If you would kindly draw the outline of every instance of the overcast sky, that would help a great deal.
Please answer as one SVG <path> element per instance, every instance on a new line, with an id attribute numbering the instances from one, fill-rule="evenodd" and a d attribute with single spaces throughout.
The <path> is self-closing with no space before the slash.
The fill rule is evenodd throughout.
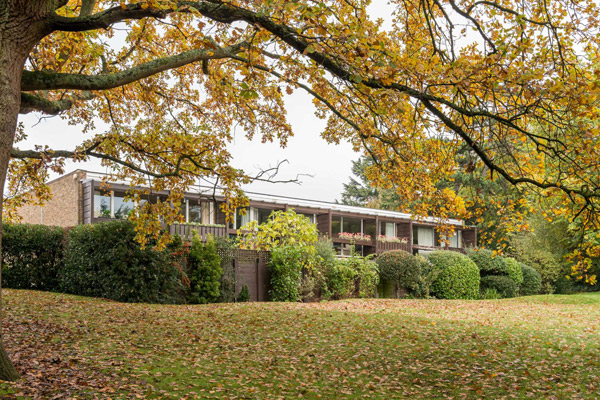
<path id="1" fill-rule="evenodd" d="M 277 143 L 262 144 L 259 137 L 252 141 L 248 141 L 241 130 L 236 132 L 235 140 L 230 149 L 234 159 L 233 165 L 251 174 L 261 169 L 276 165 L 278 161 L 286 159 L 290 162 L 280 168 L 279 179 L 295 178 L 297 174 L 308 174 L 313 176 L 301 176 L 302 184 L 276 184 L 256 182 L 244 188 L 249 191 L 327 201 L 333 201 L 340 198 L 344 183 L 348 181 L 351 171 L 351 161 L 359 157 L 347 142 L 337 145 L 329 145 L 319 136 L 326 122 L 315 117 L 312 97 L 297 89 L 291 96 L 287 96 L 286 101 L 289 122 L 291 123 L 295 136 L 289 140 L 287 148 L 282 150 Z M 40 121 L 37 114 L 21 115 L 20 121 L 24 123 L 29 139 L 17 145 L 22 149 L 33 148 L 34 145 L 47 145 L 54 149 L 71 149 L 83 138 L 79 127 L 69 125 L 59 117 L 47 118 Z M 385 1 L 375 0 L 369 11 L 373 18 L 390 18 L 390 8 Z M 93 160 L 86 163 L 67 163 L 67 173 L 78 168 L 98 172 L 103 172 L 99 161 Z M 100 132 L 105 126 L 98 122 L 97 128 Z"/>

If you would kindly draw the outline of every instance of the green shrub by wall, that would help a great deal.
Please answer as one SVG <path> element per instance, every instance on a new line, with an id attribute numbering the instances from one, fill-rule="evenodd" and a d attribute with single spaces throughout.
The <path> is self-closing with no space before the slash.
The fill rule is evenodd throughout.
<path id="1" fill-rule="evenodd" d="M 347 263 L 342 260 L 338 260 L 332 265 L 331 265 L 326 274 L 327 290 L 326 298 L 330 298 L 336 300 L 348 298 L 352 296 L 356 288 L 355 283 L 356 271 Z"/>
<path id="2" fill-rule="evenodd" d="M 45 290 L 50 291 L 58 291 L 58 271 L 61 265 L 64 251 L 64 229 L 59 227 L 52 227 L 41 225 L 17 224 L 3 224 L 2 251 L 2 286 L 8 288 Z"/>
<path id="3" fill-rule="evenodd" d="M 361 256 L 353 255 L 353 256 L 339 261 L 345 264 L 354 271 L 354 286 L 357 290 L 356 295 L 360 298 L 374 297 L 376 292 L 379 281 L 379 272 L 377 264 L 374 262 Z"/>
<path id="4" fill-rule="evenodd" d="M 412 294 L 418 289 L 421 279 L 421 262 L 413 255 L 403 250 L 396 250 L 383 253 L 377 257 L 376 261 L 379 268 L 380 277 L 382 281 L 391 282 L 398 288 L 403 288 Z"/>
<path id="5" fill-rule="evenodd" d="M 112 221 L 98 224 L 77 226 L 69 232 L 63 268 L 59 272 L 60 287 L 62 291 L 78 295 L 102 297 L 125 302 L 171 303 L 184 301 L 183 288 L 180 278 L 182 274 L 173 263 L 167 251 L 156 251 L 150 245 L 143 249 L 135 240 L 136 233 L 133 224 L 128 221 Z"/>
<path id="6" fill-rule="evenodd" d="M 517 260 L 513 258 L 508 257 L 504 259 L 506 269 L 506 273 L 518 286 L 522 284 L 523 280 L 523 275 L 520 264 Z"/>
<path id="7" fill-rule="evenodd" d="M 213 237 L 209 236 L 205 244 L 202 239 L 195 231 L 190 245 L 189 259 L 189 270 L 188 277 L 190 281 L 190 292 L 188 298 L 191 303 L 195 303 L 204 304 L 216 302 L 221 294 L 221 280 L 222 276 L 221 259 L 218 254 L 216 243 Z"/>
<path id="8" fill-rule="evenodd" d="M 474 299 L 478 297 L 480 280 L 479 270 L 476 264 L 468 257 L 460 253 L 449 251 L 435 251 L 427 255 L 427 258 L 432 264 L 437 271 L 437 275 L 431 286 L 431 290 L 433 295 L 438 298 L 451 299 Z"/>
<path id="9" fill-rule="evenodd" d="M 496 275 L 490 275 L 481 277 L 481 290 L 484 294 L 487 289 L 492 289 L 496 290 L 499 295 L 504 298 L 515 297 L 517 293 L 518 287 L 516 283 L 512 278 L 508 276 Z"/>
<path id="10" fill-rule="evenodd" d="M 271 276 L 271 282 L 270 299 L 273 301 L 300 301 L 300 296 L 299 288 L 301 281 L 303 264 L 306 258 L 305 252 L 300 248 L 293 246 L 283 246 L 272 249 L 269 262 L 269 268 Z"/>
<path id="11" fill-rule="evenodd" d="M 540 293 L 542 286 L 542 280 L 539 272 L 535 269 L 522 263 L 520 264 L 523 276 L 523 281 L 519 289 L 519 294 L 523 296 L 531 295 L 535 295 Z"/>

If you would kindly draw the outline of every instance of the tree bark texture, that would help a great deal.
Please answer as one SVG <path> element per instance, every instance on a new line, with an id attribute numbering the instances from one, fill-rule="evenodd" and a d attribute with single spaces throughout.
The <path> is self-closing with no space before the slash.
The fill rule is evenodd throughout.
<path id="1" fill-rule="evenodd" d="M 2 204 L 9 161 L 16 130 L 21 98 L 21 77 L 25 62 L 29 53 L 35 44 L 45 36 L 44 27 L 44 20 L 53 4 L 51 0 L 0 0 L 0 216 L 2 212 Z M 2 335 L 0 330 L 0 380 L 15 380 L 19 378 L 19 374 L 11 363 L 2 341 Z M 0 217 L 0 254 L 1 256 L 2 222 Z"/>

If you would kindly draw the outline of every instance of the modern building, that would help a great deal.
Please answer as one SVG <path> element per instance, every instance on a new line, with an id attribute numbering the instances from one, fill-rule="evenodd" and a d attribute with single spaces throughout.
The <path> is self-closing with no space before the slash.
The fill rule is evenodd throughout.
<path id="1" fill-rule="evenodd" d="M 199 187 L 185 195 L 181 213 L 185 222 L 169 227 L 171 232 L 185 235 L 194 230 L 203 235 L 210 234 L 221 236 L 236 235 L 238 229 L 251 220 L 261 223 L 267 220 L 273 211 L 291 209 L 308 217 L 317 227 L 321 235 L 330 238 L 341 256 L 350 254 L 350 246 L 354 245 L 357 252 L 365 255 L 399 249 L 414 253 L 431 251 L 442 248 L 440 235 L 435 228 L 442 222 L 436 218 L 413 219 L 410 214 L 317 201 L 247 192 L 249 205 L 245 212 L 237 211 L 233 222 L 228 223 L 220 205 L 226 199 L 212 188 Z M 125 199 L 126 193 L 132 187 L 126 182 L 104 182 L 105 175 L 87 171 L 77 170 L 48 183 L 54 197 L 42 206 L 27 205 L 18 210 L 25 223 L 52 225 L 67 227 L 125 218 L 136 205 Z M 463 221 L 451 219 L 443 222 L 454 226 L 456 234 L 448 239 L 450 245 L 443 248 L 459 251 L 469 246 L 475 246 L 477 239 L 477 228 L 465 226 Z M 147 196 L 147 201 L 152 202 L 167 196 L 168 192 L 154 191 Z"/>

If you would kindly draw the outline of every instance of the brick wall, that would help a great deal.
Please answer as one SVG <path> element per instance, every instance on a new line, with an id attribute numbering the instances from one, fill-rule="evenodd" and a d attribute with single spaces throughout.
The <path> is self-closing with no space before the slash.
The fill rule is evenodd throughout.
<path id="1" fill-rule="evenodd" d="M 17 213 L 22 217 L 22 223 L 41 224 L 53 226 L 70 227 L 82 223 L 82 187 L 80 181 L 86 178 L 86 171 L 77 170 L 50 182 L 48 185 L 53 197 L 42 206 L 27 205 L 20 208 Z"/>

